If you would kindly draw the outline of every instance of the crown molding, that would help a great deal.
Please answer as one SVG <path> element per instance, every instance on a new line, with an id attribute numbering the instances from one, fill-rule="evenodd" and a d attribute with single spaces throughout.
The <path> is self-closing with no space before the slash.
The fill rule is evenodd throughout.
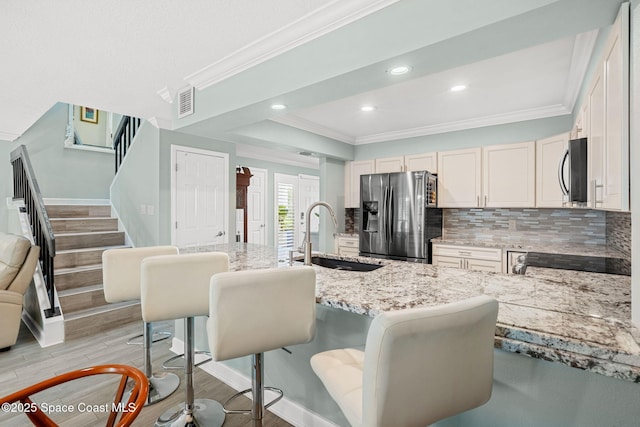
<path id="1" fill-rule="evenodd" d="M 564 105 L 573 110 L 582 86 L 597 38 L 599 30 L 597 29 L 589 32 L 578 34 L 575 39 L 567 82 L 568 82 L 564 100 Z"/>
<path id="2" fill-rule="evenodd" d="M 349 1 L 339 0 L 334 0 L 293 22 L 278 29 L 209 65 L 185 77 L 185 81 L 200 90 L 208 87 L 317 38 L 322 36 L 392 4 L 400 0 L 353 0 Z"/>
<path id="3" fill-rule="evenodd" d="M 356 140 L 354 137 L 337 131 L 327 127 L 307 120 L 291 114 L 271 118 L 270 120 L 282 124 L 296 128 L 339 141 L 350 144 L 355 144 Z"/>
<path id="4" fill-rule="evenodd" d="M 471 119 L 414 128 L 359 137 L 356 138 L 355 145 L 367 144 L 372 143 L 423 136 L 490 126 L 557 116 L 561 115 L 570 114 L 572 110 L 563 105 L 558 104 L 549 106 L 512 112 L 508 113 L 488 116 Z"/>
<path id="5" fill-rule="evenodd" d="M 10 142 L 14 141 L 20 137 L 22 135 L 18 134 L 0 131 L 0 140 L 8 141 Z"/>

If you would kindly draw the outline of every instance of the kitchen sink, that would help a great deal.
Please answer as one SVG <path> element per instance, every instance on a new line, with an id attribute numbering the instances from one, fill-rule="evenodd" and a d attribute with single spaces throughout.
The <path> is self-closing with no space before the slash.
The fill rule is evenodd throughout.
<path id="1" fill-rule="evenodd" d="M 334 269 L 350 271 L 363 272 L 367 272 L 375 270 L 384 266 L 379 264 L 372 264 L 338 259 L 321 257 L 317 256 L 312 256 L 312 264 L 327 268 Z"/>

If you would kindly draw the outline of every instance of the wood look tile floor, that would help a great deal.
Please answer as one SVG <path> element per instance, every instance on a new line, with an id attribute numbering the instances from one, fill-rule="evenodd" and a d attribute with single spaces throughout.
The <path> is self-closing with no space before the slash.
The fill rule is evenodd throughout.
<path id="1" fill-rule="evenodd" d="M 96 336 L 75 338 L 63 343 L 42 349 L 26 327 L 22 325 L 18 341 L 8 352 L 0 353 L 0 396 L 4 396 L 48 378 L 73 370 L 95 365 L 116 363 L 134 366 L 143 369 L 142 347 L 138 345 L 126 345 L 127 339 L 142 332 L 142 322 L 133 322 Z M 67 404 L 74 408 L 74 412 L 57 412 L 50 416 L 62 426 L 73 427 L 103 426 L 109 413 L 89 411 L 85 408 L 111 403 L 115 392 L 116 380 L 93 377 L 68 383 L 46 392 L 35 395 L 35 401 L 40 404 L 54 405 Z M 195 397 L 223 401 L 235 393 L 233 389 L 200 369 L 195 367 Z M 181 380 L 179 389 L 165 400 L 144 408 L 132 426 L 153 426 L 156 419 L 167 410 L 184 401 L 184 383 L 181 370 L 175 370 Z M 152 352 L 154 372 L 163 372 L 162 362 L 175 354 L 169 351 L 171 340 L 154 343 Z M 26 416 L 0 411 L 0 427 L 22 427 L 30 424 Z M 251 425 L 250 415 L 226 415 L 224 427 L 238 427 Z M 267 411 L 263 423 L 264 427 L 283 427 L 291 425 Z M 173 321 L 153 326 L 168 330 L 173 330 Z M 251 401 L 247 398 L 240 398 L 237 406 L 249 407 Z"/>

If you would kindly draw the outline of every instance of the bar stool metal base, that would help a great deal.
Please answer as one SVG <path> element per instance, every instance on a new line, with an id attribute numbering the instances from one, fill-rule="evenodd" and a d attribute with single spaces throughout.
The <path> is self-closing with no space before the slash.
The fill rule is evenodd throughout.
<path id="1" fill-rule="evenodd" d="M 184 403 L 176 407 L 169 409 L 156 420 L 155 427 L 183 427 L 187 426 L 202 427 L 220 427 L 224 423 L 225 415 L 222 405 L 216 401 L 208 399 L 195 399 L 192 414 L 186 412 Z"/>
<path id="2" fill-rule="evenodd" d="M 147 400 L 144 406 L 148 406 L 158 402 L 168 397 L 179 387 L 180 379 L 178 375 L 171 373 L 163 373 L 159 375 L 154 374 L 149 379 L 149 392 Z"/>
<path id="3" fill-rule="evenodd" d="M 167 340 L 173 336 L 172 332 L 166 331 L 154 331 L 153 334 L 152 343 L 155 343 Z M 144 345 L 144 334 L 140 334 L 133 336 L 126 341 L 126 345 Z"/>

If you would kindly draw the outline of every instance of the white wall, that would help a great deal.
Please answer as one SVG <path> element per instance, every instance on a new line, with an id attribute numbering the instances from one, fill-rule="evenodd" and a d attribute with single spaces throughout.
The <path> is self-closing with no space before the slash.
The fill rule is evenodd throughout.
<path id="1" fill-rule="evenodd" d="M 631 198 L 630 202 L 632 230 L 632 274 L 632 288 L 631 292 L 632 304 L 632 319 L 635 325 L 640 326 L 640 196 L 640 75 L 640 0 L 632 0 L 630 43 L 631 48 L 630 69 L 630 97 L 631 101 L 630 112 L 630 180 Z"/>

